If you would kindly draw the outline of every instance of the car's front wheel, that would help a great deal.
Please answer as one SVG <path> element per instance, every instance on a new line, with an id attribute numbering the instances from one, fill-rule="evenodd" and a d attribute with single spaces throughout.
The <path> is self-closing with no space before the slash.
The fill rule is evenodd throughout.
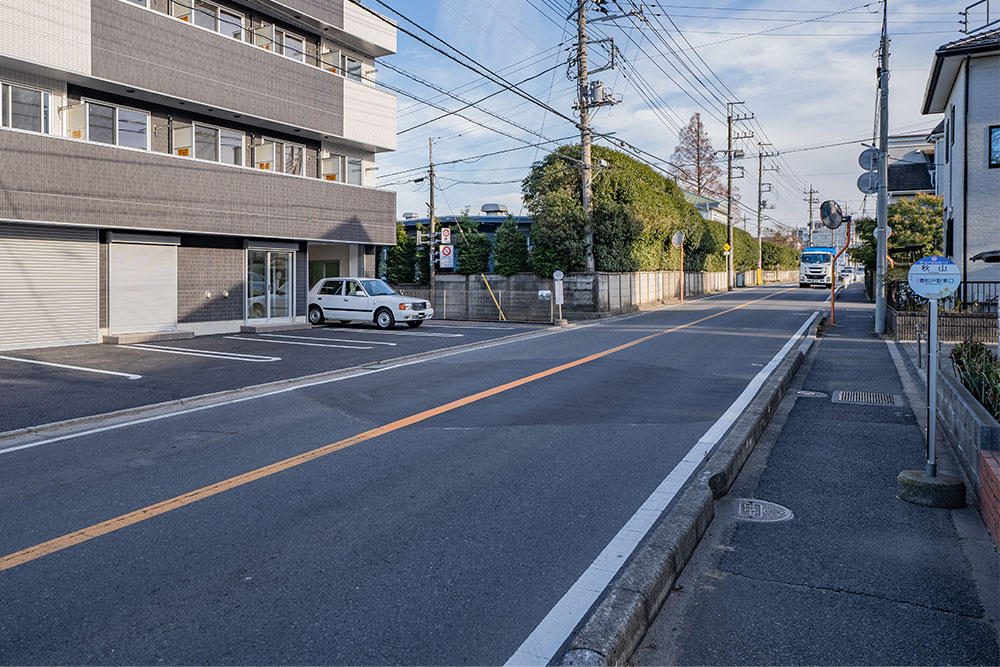
<path id="1" fill-rule="evenodd" d="M 380 329 L 387 329 L 392 328 L 395 324 L 395 319 L 391 311 L 385 308 L 377 310 L 374 316 L 374 324 Z"/>
<path id="2" fill-rule="evenodd" d="M 316 306 L 310 306 L 308 313 L 308 319 L 311 324 L 316 325 L 322 324 L 325 320 L 324 316 L 320 307 Z"/>

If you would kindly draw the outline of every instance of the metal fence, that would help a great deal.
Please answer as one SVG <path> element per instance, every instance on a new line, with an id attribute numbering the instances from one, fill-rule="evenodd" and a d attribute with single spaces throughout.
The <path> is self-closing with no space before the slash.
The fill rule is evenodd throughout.
<path id="1" fill-rule="evenodd" d="M 938 335 L 940 340 L 950 342 L 970 340 L 986 343 L 996 343 L 998 334 L 998 306 L 1000 302 L 1000 282 L 970 281 L 961 285 L 954 295 L 939 300 Z M 925 335 L 928 329 L 929 308 L 927 300 L 915 294 L 906 281 L 897 280 L 887 283 L 887 331 L 898 340 L 916 340 L 918 324 Z"/>

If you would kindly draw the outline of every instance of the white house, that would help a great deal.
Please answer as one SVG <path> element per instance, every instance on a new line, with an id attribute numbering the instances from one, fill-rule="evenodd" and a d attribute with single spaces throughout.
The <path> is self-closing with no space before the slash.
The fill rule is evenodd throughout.
<path id="1" fill-rule="evenodd" d="M 1000 249 L 1000 29 L 993 29 L 946 44 L 936 50 L 921 110 L 925 114 L 945 113 L 944 125 L 929 135 L 935 142 L 935 190 L 943 198 L 945 223 L 944 253 L 960 266 L 964 281 L 1000 281 L 1000 264 L 970 261 L 979 252 Z"/>

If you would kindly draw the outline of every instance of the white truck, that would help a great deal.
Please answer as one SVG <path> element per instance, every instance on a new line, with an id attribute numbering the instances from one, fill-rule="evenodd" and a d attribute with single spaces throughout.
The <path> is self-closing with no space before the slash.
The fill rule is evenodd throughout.
<path id="1" fill-rule="evenodd" d="M 831 288 L 835 276 L 833 264 L 833 260 L 837 251 L 832 247 L 807 247 L 802 251 L 800 259 L 799 282 L 799 287 L 808 287 L 814 285 L 820 285 Z"/>

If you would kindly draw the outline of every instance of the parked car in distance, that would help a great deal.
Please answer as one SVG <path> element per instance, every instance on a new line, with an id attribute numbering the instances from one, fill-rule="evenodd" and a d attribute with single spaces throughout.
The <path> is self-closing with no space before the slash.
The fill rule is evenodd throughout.
<path id="1" fill-rule="evenodd" d="M 328 278 L 318 281 L 308 293 L 308 321 L 313 324 L 321 324 L 327 320 L 335 320 L 345 323 L 356 321 L 371 321 L 380 329 L 390 329 L 398 322 L 402 322 L 411 327 L 417 327 L 434 314 L 431 304 L 425 300 L 398 294 L 382 280 L 368 278 L 345 277 L 341 278 Z"/>
<path id="2" fill-rule="evenodd" d="M 846 284 L 850 284 L 854 281 L 856 274 L 854 267 L 846 266 L 841 268 L 838 275 L 839 275 L 840 280 Z"/>

